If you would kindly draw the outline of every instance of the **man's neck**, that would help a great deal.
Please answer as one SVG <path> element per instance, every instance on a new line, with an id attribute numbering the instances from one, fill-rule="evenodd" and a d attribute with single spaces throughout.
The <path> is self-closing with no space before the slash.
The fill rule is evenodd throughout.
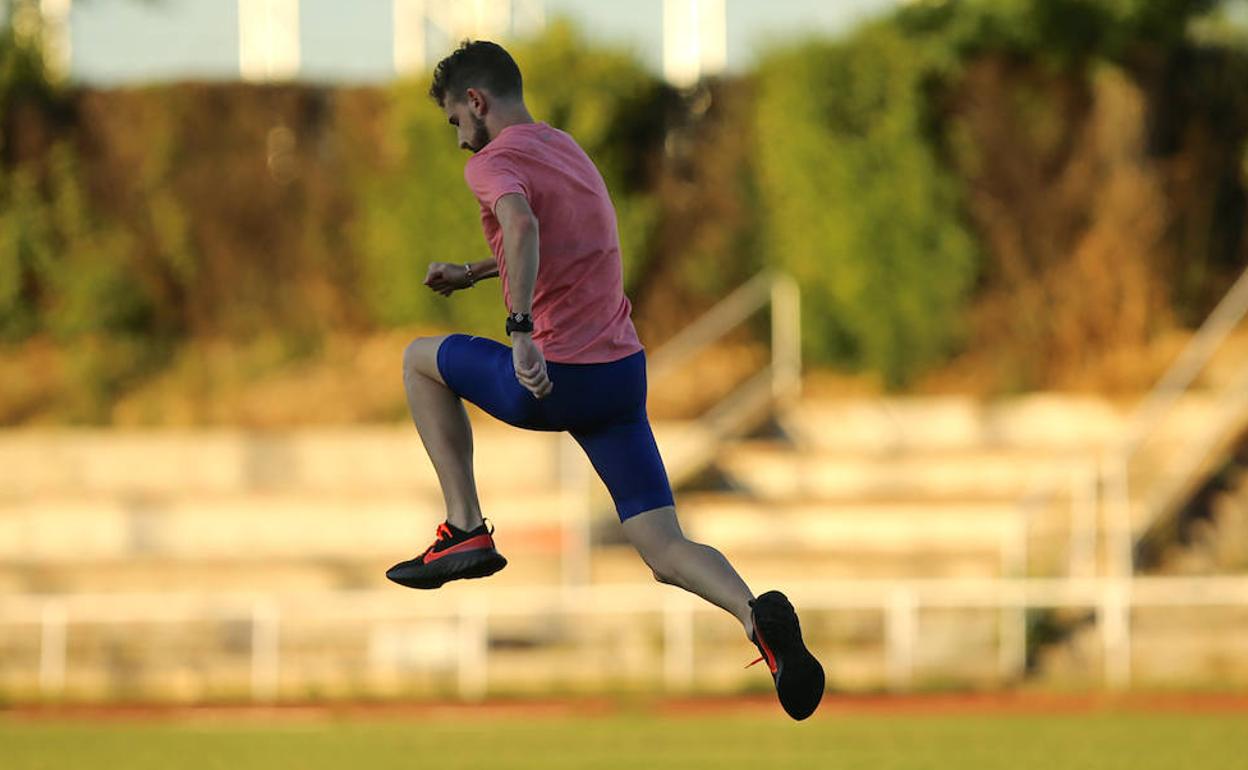
<path id="1" fill-rule="evenodd" d="M 486 127 L 491 139 L 495 138 L 505 129 L 513 125 L 530 124 L 535 122 L 527 110 L 526 106 L 522 103 L 511 105 L 496 105 L 494 109 L 487 113 L 486 121 Z"/>

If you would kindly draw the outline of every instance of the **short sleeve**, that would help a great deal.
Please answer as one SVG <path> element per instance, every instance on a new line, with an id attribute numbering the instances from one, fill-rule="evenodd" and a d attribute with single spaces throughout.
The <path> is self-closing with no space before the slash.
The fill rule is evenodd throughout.
<path id="1" fill-rule="evenodd" d="M 504 153 L 497 152 L 472 157 L 465 166 L 464 176 L 467 184 L 483 207 L 492 212 L 499 198 L 510 193 L 519 193 L 529 199 L 529 185 L 514 160 Z"/>

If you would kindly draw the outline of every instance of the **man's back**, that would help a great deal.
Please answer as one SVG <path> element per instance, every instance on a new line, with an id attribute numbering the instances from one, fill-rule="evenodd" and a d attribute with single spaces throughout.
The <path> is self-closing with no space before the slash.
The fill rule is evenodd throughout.
<path id="1" fill-rule="evenodd" d="M 538 221 L 540 232 L 540 266 L 533 297 L 534 338 L 548 360 L 565 363 L 601 363 L 619 360 L 642 349 L 630 318 L 631 306 L 623 292 L 621 260 L 615 212 L 602 177 L 590 159 L 570 136 L 541 122 L 509 126 L 466 164 L 464 177 L 480 202 L 483 230 L 500 269 L 507 305 L 511 306 L 501 228 L 493 210 L 499 198 L 508 193 L 523 194 Z"/>

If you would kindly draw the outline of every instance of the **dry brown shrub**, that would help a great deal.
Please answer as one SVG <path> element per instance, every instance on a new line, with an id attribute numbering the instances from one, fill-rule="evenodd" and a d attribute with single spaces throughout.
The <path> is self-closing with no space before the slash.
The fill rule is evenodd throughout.
<path id="1" fill-rule="evenodd" d="M 971 67 L 955 107 L 952 154 L 967 182 L 969 213 L 986 246 L 986 265 L 971 319 L 970 352 L 935 381 L 956 382 L 982 390 L 1046 388 L 1128 390 L 1146 386 L 1155 376 L 1154 367 L 1108 365 L 1125 357 L 1151 360 L 1148 350 L 1174 326 L 1164 285 L 1164 266 L 1174 259 L 1166 239 L 1169 217 L 1163 167 L 1148 155 L 1145 93 L 1119 70 L 1104 65 L 1086 81 L 993 57 Z"/>

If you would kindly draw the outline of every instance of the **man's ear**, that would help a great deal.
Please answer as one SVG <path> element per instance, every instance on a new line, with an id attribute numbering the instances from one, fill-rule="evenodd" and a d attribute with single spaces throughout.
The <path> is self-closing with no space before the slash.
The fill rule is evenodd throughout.
<path id="1" fill-rule="evenodd" d="M 479 118 L 484 118 L 489 109 L 489 103 L 485 93 L 480 89 L 469 87 L 466 91 L 466 101 L 475 116 Z"/>

